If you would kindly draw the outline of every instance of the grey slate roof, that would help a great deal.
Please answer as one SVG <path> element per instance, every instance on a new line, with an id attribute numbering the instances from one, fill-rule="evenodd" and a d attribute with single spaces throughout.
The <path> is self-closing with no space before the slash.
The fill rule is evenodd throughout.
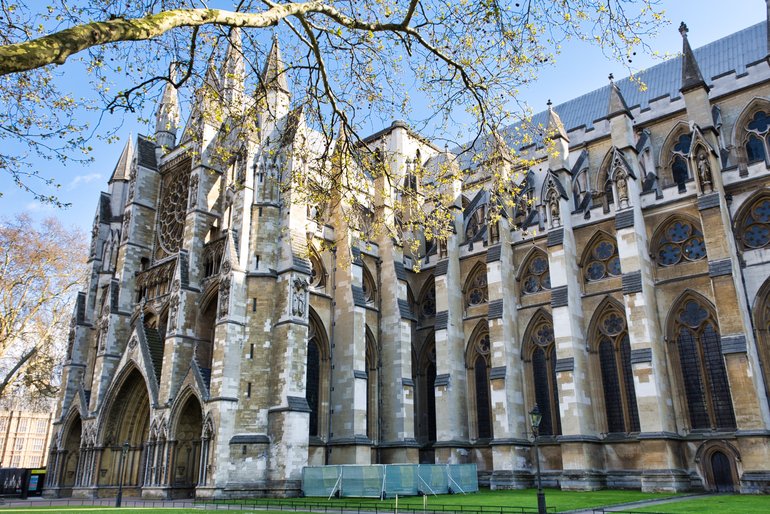
<path id="1" fill-rule="evenodd" d="M 145 167 L 153 170 L 157 170 L 157 164 L 155 150 L 155 144 L 143 136 L 139 135 L 137 140 L 138 154 L 138 163 Z"/>
<path id="2" fill-rule="evenodd" d="M 706 83 L 710 86 L 715 78 L 734 72 L 739 75 L 745 73 L 747 66 L 763 59 L 767 54 L 767 29 L 764 21 L 701 47 L 693 51 L 701 72 Z M 646 84 L 647 88 L 644 92 L 627 77 L 615 82 L 619 89 L 629 109 L 640 107 L 645 110 L 650 102 L 669 95 L 673 99 L 681 96 L 682 78 L 681 56 L 677 56 L 638 73 L 637 77 Z M 595 121 L 605 118 L 607 114 L 610 84 L 563 103 L 554 107 L 568 132 L 581 127 L 592 128 Z M 532 116 L 532 125 L 548 126 L 548 111 L 544 110 Z M 513 133 L 513 127 L 509 127 L 509 133 Z"/>
<path id="3" fill-rule="evenodd" d="M 706 83 L 711 84 L 714 78 L 735 71 L 737 75 L 744 73 L 747 66 L 764 58 L 767 54 L 766 41 L 766 26 L 763 22 L 708 44 L 693 51 Z M 682 86 L 681 55 L 640 72 L 636 75 L 647 85 L 647 91 L 640 91 L 638 86 L 626 78 L 616 82 L 629 108 L 640 106 L 645 109 L 650 101 L 669 95 L 672 99 L 680 96 L 679 90 Z M 560 115 L 561 119 L 568 131 L 582 126 L 591 127 L 594 121 L 605 118 L 610 84 L 557 106 L 553 109 Z M 547 110 L 535 115 L 535 122 L 547 123 Z"/>

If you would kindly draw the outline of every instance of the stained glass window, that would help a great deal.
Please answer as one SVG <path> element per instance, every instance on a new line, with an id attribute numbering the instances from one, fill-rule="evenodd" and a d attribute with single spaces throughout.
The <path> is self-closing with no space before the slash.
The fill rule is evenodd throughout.
<path id="1" fill-rule="evenodd" d="M 488 301 L 488 291 L 486 271 L 486 267 L 479 267 L 471 277 L 466 288 L 466 306 L 474 306 L 483 304 Z"/>
<path id="2" fill-rule="evenodd" d="M 319 404 L 320 376 L 320 353 L 317 340 L 313 339 L 308 342 L 306 376 L 307 376 L 306 391 L 306 399 L 310 409 L 309 432 L 310 436 L 319 436 L 318 424 Z"/>
<path id="3" fill-rule="evenodd" d="M 691 223 L 684 220 L 679 219 L 670 222 L 660 232 L 661 234 L 657 241 L 658 245 L 656 253 L 658 266 L 671 266 L 679 263 L 683 261 L 695 261 L 703 259 L 706 255 L 705 245 L 702 232 Z"/>
<path id="4" fill-rule="evenodd" d="M 553 327 L 550 320 L 538 322 L 531 331 L 531 342 L 533 347 L 532 356 L 532 367 L 534 382 L 535 401 L 543 416 L 539 431 L 540 435 L 561 435 L 559 408 L 558 389 L 556 375 L 556 358 Z"/>
<path id="5" fill-rule="evenodd" d="M 420 300 L 420 319 L 426 319 L 434 317 L 436 312 L 436 301 L 435 284 L 432 280 L 430 284 L 424 292 L 422 297 Z"/>
<path id="6" fill-rule="evenodd" d="M 692 141 L 692 135 L 687 133 L 679 136 L 671 151 L 672 153 L 670 164 L 672 175 L 674 182 L 678 187 L 679 192 L 686 192 L 686 183 L 690 176 L 687 158 L 689 154 Z"/>
<path id="7" fill-rule="evenodd" d="M 476 408 L 477 412 L 478 439 L 491 438 L 492 434 L 491 417 L 490 413 L 491 407 L 490 402 L 488 372 L 487 361 L 483 356 L 479 355 L 475 361 Z"/>
<path id="8" fill-rule="evenodd" d="M 608 432 L 613 433 L 619 432 L 624 433 L 640 431 L 640 425 L 631 364 L 630 359 L 630 343 L 624 314 L 611 307 L 599 320 L 597 325 L 598 329 L 598 350 L 605 404 L 605 408 Z"/>
<path id="9" fill-rule="evenodd" d="M 676 337 L 680 369 L 688 407 L 691 429 L 735 429 L 736 425 L 725 364 L 722 353 L 720 337 L 711 313 L 696 300 L 688 299 L 679 309 L 676 318 Z"/>
<path id="10" fill-rule="evenodd" d="M 590 282 L 601 280 L 609 277 L 622 275 L 616 244 L 608 239 L 603 239 L 594 244 L 591 250 L 588 262 L 585 265 L 585 273 L 586 279 Z"/>
<path id="11" fill-rule="evenodd" d="M 739 225 L 740 229 L 739 236 L 743 243 L 744 248 L 749 249 L 754 249 L 766 247 L 770 242 L 770 197 L 762 197 L 754 202 L 743 217 Z"/>
<path id="12" fill-rule="evenodd" d="M 753 117 L 746 127 L 748 134 L 745 144 L 745 148 L 748 162 L 751 163 L 766 160 L 768 139 L 770 138 L 769 130 L 770 126 L 770 117 L 765 111 L 758 111 Z"/>
<path id="13" fill-rule="evenodd" d="M 525 272 L 522 278 L 522 290 L 524 294 L 531 294 L 545 290 L 551 289 L 550 276 L 547 257 L 544 253 L 538 252 L 529 259 L 525 265 Z"/>

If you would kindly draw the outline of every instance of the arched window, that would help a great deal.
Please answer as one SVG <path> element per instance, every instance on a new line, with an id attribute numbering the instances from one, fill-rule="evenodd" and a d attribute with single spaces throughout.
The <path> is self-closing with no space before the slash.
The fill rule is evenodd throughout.
<path id="1" fill-rule="evenodd" d="M 435 282 L 431 277 L 424 287 L 419 302 L 419 316 L 420 322 L 434 318 L 436 313 L 436 301 Z"/>
<path id="2" fill-rule="evenodd" d="M 467 222 L 465 234 L 466 236 L 466 241 L 474 241 L 486 226 L 486 205 L 480 205 L 471 213 Z"/>
<path id="3" fill-rule="evenodd" d="M 770 141 L 770 116 L 764 111 L 757 111 L 746 126 L 747 138 L 745 144 L 745 149 L 748 163 L 758 162 L 765 160 L 768 153 L 768 145 Z"/>
<path id="4" fill-rule="evenodd" d="M 376 442 L 378 434 L 377 427 L 378 409 L 378 380 L 379 362 L 377 343 L 367 325 L 366 334 L 366 349 L 365 358 L 367 377 L 367 388 L 366 419 L 367 423 L 366 432 L 367 436 L 371 441 Z"/>
<path id="5" fill-rule="evenodd" d="M 312 252 L 309 259 L 310 261 L 311 268 L 310 287 L 323 288 L 326 283 L 326 273 L 320 257 L 314 252 Z"/>
<path id="6" fill-rule="evenodd" d="M 363 268 L 363 275 L 362 286 L 364 299 L 367 304 L 372 304 L 376 302 L 376 288 L 374 280 L 371 274 L 365 265 Z"/>
<path id="7" fill-rule="evenodd" d="M 487 303 L 488 299 L 488 288 L 487 281 L 486 266 L 481 265 L 477 265 L 471 274 L 466 284 L 465 293 L 465 301 L 466 307 L 470 307 Z"/>
<path id="8" fill-rule="evenodd" d="M 558 388 L 556 374 L 556 356 L 552 320 L 548 317 L 541 315 L 534 318 L 527 332 L 527 342 L 530 352 L 534 390 L 534 399 L 543 416 L 539 430 L 540 435 L 556 436 L 561 434 L 561 426 L 560 422 Z"/>
<path id="9" fill-rule="evenodd" d="M 590 247 L 584 259 L 584 271 L 586 280 L 590 282 L 598 281 L 607 278 L 621 276 L 621 269 L 617 246 L 615 242 L 609 236 L 603 235 L 596 240 Z"/>
<path id="10" fill-rule="evenodd" d="M 618 309 L 608 305 L 599 316 L 595 328 L 594 341 L 599 357 L 607 425 L 607 432 L 612 433 L 640 432 L 640 425 L 631 364 L 630 359 L 630 343 L 624 314 Z"/>
<path id="11" fill-rule="evenodd" d="M 328 406 L 329 371 L 328 342 L 323 324 L 311 307 L 309 314 L 309 321 L 306 363 L 306 384 L 305 397 L 310 409 L 308 435 L 312 437 L 323 437 L 325 433 L 326 419 L 327 414 L 325 410 Z"/>
<path id="12" fill-rule="evenodd" d="M 432 331 L 424 340 L 419 357 L 415 361 L 417 365 L 414 376 L 416 389 L 415 394 L 415 418 L 417 439 L 421 444 L 435 442 L 437 438 L 436 419 L 435 385 L 436 375 L 436 359 L 435 336 Z"/>
<path id="13" fill-rule="evenodd" d="M 718 327 L 711 310 L 705 306 L 704 302 L 692 297 L 687 297 L 680 301 L 674 312 L 671 340 L 676 342 L 682 382 L 684 386 L 690 421 L 692 429 L 736 429 L 736 424 Z"/>
<path id="14" fill-rule="evenodd" d="M 308 341 L 306 371 L 306 399 L 311 412 L 309 418 L 309 436 L 319 436 L 319 422 L 318 424 L 319 408 L 320 377 L 321 359 L 321 354 L 317 338 L 314 337 Z"/>
<path id="15" fill-rule="evenodd" d="M 689 221 L 679 218 L 668 222 L 657 230 L 656 236 L 653 240 L 657 245 L 653 252 L 659 266 L 671 266 L 682 262 L 702 260 L 706 255 L 706 250 L 703 235 L 699 228 Z"/>
<path id="16" fill-rule="evenodd" d="M 742 243 L 743 247 L 747 250 L 763 248 L 770 244 L 770 196 L 764 195 L 759 198 L 753 200 L 748 208 L 743 210 L 743 215 L 739 217 L 738 228 L 738 238 Z"/>
<path id="17" fill-rule="evenodd" d="M 770 397 L 770 278 L 760 288 L 755 301 L 753 311 L 755 327 L 757 335 L 757 344 L 760 361 L 764 376 L 764 380 L 766 391 Z"/>
<path id="18" fill-rule="evenodd" d="M 492 423 L 489 374 L 490 362 L 490 342 L 488 332 L 483 332 L 474 339 L 469 353 L 470 357 L 469 362 L 473 376 L 477 437 L 479 439 L 488 439 L 492 437 Z"/>
<path id="19" fill-rule="evenodd" d="M 531 294 L 546 290 L 550 290 L 551 286 L 548 260 L 546 254 L 541 251 L 537 251 L 528 258 L 523 267 L 524 272 L 521 279 L 522 289 L 523 294 Z"/>

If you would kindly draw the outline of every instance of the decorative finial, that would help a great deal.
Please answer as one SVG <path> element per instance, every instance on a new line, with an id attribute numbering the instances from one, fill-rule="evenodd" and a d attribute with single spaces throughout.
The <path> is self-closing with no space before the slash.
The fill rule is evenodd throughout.
<path id="1" fill-rule="evenodd" d="M 614 74 L 612 73 L 611 72 L 608 76 L 608 80 L 612 83 L 614 82 Z"/>
<path id="2" fill-rule="evenodd" d="M 278 38 L 277 33 L 274 28 L 272 32 L 272 40 L 275 44 L 278 40 Z"/>
<path id="3" fill-rule="evenodd" d="M 687 34 L 689 30 L 686 24 L 682 21 L 679 27 L 679 31 L 681 35 L 683 38 L 687 38 Z"/>
<path id="4" fill-rule="evenodd" d="M 552 102 L 551 99 L 548 99 L 547 104 L 548 109 L 550 110 L 552 106 Z"/>

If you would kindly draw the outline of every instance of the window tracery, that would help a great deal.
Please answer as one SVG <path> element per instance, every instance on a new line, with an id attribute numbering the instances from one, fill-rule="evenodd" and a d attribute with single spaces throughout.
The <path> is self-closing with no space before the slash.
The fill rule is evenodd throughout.
<path id="1" fill-rule="evenodd" d="M 471 276 L 466 287 L 465 298 L 466 307 L 471 307 L 487 303 L 488 299 L 488 285 L 485 267 L 479 266 Z"/>
<path id="2" fill-rule="evenodd" d="M 706 257 L 706 249 L 702 232 L 690 222 L 682 219 L 677 219 L 668 223 L 662 230 L 657 240 L 657 247 L 655 254 L 658 265 L 664 267 L 672 266 L 681 262 L 701 260 Z"/>
<path id="3" fill-rule="evenodd" d="M 587 281 L 592 282 L 598 281 L 607 278 L 620 276 L 622 272 L 617 248 L 616 244 L 608 238 L 602 238 L 594 244 L 590 251 L 588 259 L 585 265 L 585 276 Z"/>
<path id="4" fill-rule="evenodd" d="M 721 341 L 717 324 L 711 312 L 699 301 L 694 298 L 686 298 L 680 305 L 674 318 L 674 331 L 679 360 L 679 365 L 692 429 L 735 429 L 736 425 L 727 373 L 722 352 Z"/>
<path id="5" fill-rule="evenodd" d="M 420 320 L 430 319 L 434 317 L 436 312 L 436 299 L 435 284 L 432 280 L 430 284 L 425 290 L 420 300 L 420 310 L 419 314 Z"/>
<path id="6" fill-rule="evenodd" d="M 470 362 L 473 375 L 474 390 L 477 437 L 479 439 L 488 439 L 492 437 L 492 420 L 491 409 L 489 376 L 490 360 L 490 344 L 488 331 L 476 336 L 471 351 L 472 358 Z"/>
<path id="7" fill-rule="evenodd" d="M 530 257 L 525 266 L 525 272 L 521 280 L 522 286 L 522 290 L 524 294 L 532 294 L 551 289 L 549 266 L 547 256 L 542 252 L 538 252 Z"/>
<path id="8" fill-rule="evenodd" d="M 368 304 L 374 303 L 376 300 L 376 289 L 375 284 L 373 278 L 366 267 L 363 268 L 362 286 L 363 294 L 365 302 Z"/>
<path id="9" fill-rule="evenodd" d="M 744 249 L 750 250 L 753 249 L 763 248 L 770 244 L 770 196 L 763 196 L 758 199 L 754 200 L 750 206 L 745 212 L 741 218 L 739 224 L 739 239 L 742 241 Z"/>
<path id="10" fill-rule="evenodd" d="M 640 424 L 634 385 L 633 375 L 630 358 L 631 352 L 629 338 L 624 314 L 614 308 L 610 307 L 601 315 L 596 326 L 596 337 L 604 396 L 607 427 L 608 433 L 624 433 L 640 431 Z"/>
<path id="11" fill-rule="evenodd" d="M 319 257 L 314 253 L 312 253 L 309 258 L 311 266 L 310 287 L 321 288 L 325 286 L 326 276 L 323 265 Z"/>
<path id="12" fill-rule="evenodd" d="M 473 241 L 485 227 L 486 223 L 486 207 L 483 205 L 475 209 L 469 218 L 466 229 L 466 241 Z"/>
<path id="13" fill-rule="evenodd" d="M 175 165 L 163 178 L 161 197 L 158 214 L 158 241 L 163 251 L 168 254 L 172 254 L 178 251 L 181 246 L 189 194 L 190 170 L 190 162 L 188 158 Z"/>
<path id="14" fill-rule="evenodd" d="M 744 146 L 746 153 L 748 164 L 765 160 L 770 146 L 770 115 L 764 111 L 757 111 L 746 126 L 747 137 Z"/>
<path id="15" fill-rule="evenodd" d="M 548 318 L 543 317 L 535 321 L 535 325 L 530 331 L 529 343 L 531 350 L 531 361 L 534 384 L 534 398 L 543 416 L 539 431 L 540 435 L 549 436 L 561 434 L 561 426 L 559 412 L 558 388 L 556 374 L 556 361 L 555 342 L 552 321 Z"/>

